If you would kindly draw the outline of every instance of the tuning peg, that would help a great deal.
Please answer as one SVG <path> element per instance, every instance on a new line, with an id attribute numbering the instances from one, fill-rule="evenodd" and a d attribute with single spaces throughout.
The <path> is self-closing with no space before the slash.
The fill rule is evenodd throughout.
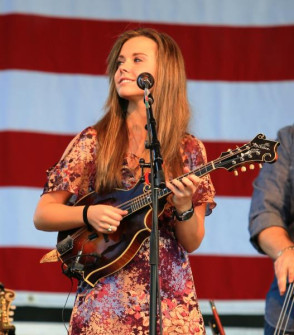
<path id="1" fill-rule="evenodd" d="M 14 311 L 9 311 L 8 315 L 10 316 L 14 316 Z"/>
<path id="2" fill-rule="evenodd" d="M 254 170 L 255 168 L 254 164 L 250 164 L 249 167 L 250 170 Z"/>
<path id="3" fill-rule="evenodd" d="M 245 166 L 242 166 L 241 169 L 242 172 L 246 172 L 246 170 L 247 170 Z"/>
<path id="4" fill-rule="evenodd" d="M 236 170 L 234 170 L 234 175 L 237 176 L 238 176 L 238 171 Z"/>

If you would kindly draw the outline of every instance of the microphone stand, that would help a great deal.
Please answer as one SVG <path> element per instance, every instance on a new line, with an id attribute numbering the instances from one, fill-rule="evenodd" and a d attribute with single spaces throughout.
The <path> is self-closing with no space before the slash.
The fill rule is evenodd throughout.
<path id="1" fill-rule="evenodd" d="M 162 334 L 162 327 L 161 304 L 160 298 L 159 275 L 158 265 L 159 255 L 159 243 L 158 220 L 158 189 L 165 187 L 165 180 L 162 165 L 163 160 L 160 154 L 160 144 L 157 138 L 156 127 L 156 122 L 154 118 L 151 105 L 153 102 L 153 98 L 147 87 L 144 88 L 144 102 L 146 107 L 147 119 L 148 142 L 145 145 L 146 149 L 150 150 L 151 185 L 152 203 L 153 212 L 152 213 L 152 228 L 150 238 L 150 301 L 149 332 L 150 335 L 155 335 L 157 326 L 157 305 L 158 307 L 158 312 L 160 320 L 160 334 Z"/>

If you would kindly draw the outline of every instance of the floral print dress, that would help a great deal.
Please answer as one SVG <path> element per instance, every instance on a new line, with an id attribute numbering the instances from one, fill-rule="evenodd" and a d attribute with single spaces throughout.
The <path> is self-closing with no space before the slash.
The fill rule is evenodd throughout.
<path id="1" fill-rule="evenodd" d="M 123 268 L 117 272 L 99 280 L 94 288 L 84 282 L 79 283 L 75 302 L 70 321 L 69 334 L 74 335 L 142 335 L 149 334 L 149 301 L 150 287 L 149 238 L 147 238 L 134 258 Z M 174 223 L 171 204 L 167 203 L 164 213 L 159 217 L 159 269 L 163 331 L 164 335 L 183 334 L 205 334 L 204 322 L 198 303 L 191 269 L 187 253 L 177 241 L 174 232 Z M 48 178 L 44 193 L 60 190 L 66 190 L 73 194 L 71 203 L 75 202 L 88 193 L 95 189 L 95 181 L 96 169 L 95 164 L 96 156 L 97 134 L 94 128 L 88 127 L 74 138 L 66 150 L 61 160 L 52 168 L 48 172 Z M 206 162 L 206 155 L 203 143 L 187 133 L 182 142 L 182 155 L 184 164 L 192 170 Z M 215 204 L 213 199 L 215 192 L 208 174 L 198 188 L 193 198 L 194 207 L 207 202 L 207 213 L 209 215 Z M 131 189 L 137 182 L 134 172 L 128 168 L 127 158 L 122 165 L 122 180 L 124 189 Z"/>

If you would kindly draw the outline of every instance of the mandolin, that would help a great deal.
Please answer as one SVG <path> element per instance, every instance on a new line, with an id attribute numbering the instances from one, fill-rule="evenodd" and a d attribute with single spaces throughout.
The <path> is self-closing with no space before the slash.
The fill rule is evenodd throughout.
<path id="1" fill-rule="evenodd" d="M 98 280 L 115 272 L 122 268 L 131 261 L 138 251 L 143 243 L 150 235 L 152 224 L 152 207 L 151 191 L 149 185 L 139 182 L 130 190 L 115 189 L 110 194 L 102 195 L 95 192 L 91 192 L 77 202 L 75 206 L 103 204 L 111 205 L 128 211 L 128 213 L 121 222 L 116 232 L 112 234 L 103 234 L 96 231 L 89 231 L 86 226 L 81 228 L 67 231 L 62 231 L 58 233 L 57 243 L 56 248 L 43 257 L 41 263 L 46 262 L 51 256 L 51 260 L 57 256 L 63 263 L 64 273 L 70 277 L 74 277 L 80 280 L 85 280 L 90 286 L 94 287 Z M 277 158 L 277 148 L 279 143 L 275 141 L 267 140 L 264 134 L 259 134 L 250 142 L 242 146 L 235 149 L 224 152 L 216 159 L 208 163 L 198 167 L 194 170 L 178 178 L 180 180 L 185 176 L 192 174 L 202 177 L 217 169 L 224 169 L 231 171 L 238 167 L 250 162 L 271 163 L 275 162 Z M 159 215 L 162 213 L 167 196 L 172 192 L 167 187 L 157 190 L 160 208 Z"/>
<path id="2" fill-rule="evenodd" d="M 7 289 L 6 290 L 1 282 L 0 284 L 0 335 L 15 335 L 15 326 L 11 324 L 11 319 L 10 317 L 11 303 L 13 299 L 14 301 L 15 295 L 14 291 Z"/>

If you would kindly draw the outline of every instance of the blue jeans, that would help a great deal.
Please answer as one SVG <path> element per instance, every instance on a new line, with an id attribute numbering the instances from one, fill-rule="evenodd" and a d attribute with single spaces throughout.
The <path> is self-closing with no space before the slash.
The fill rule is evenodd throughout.
<path id="1" fill-rule="evenodd" d="M 264 335 L 273 335 L 275 331 L 275 328 L 271 326 L 265 321 L 264 328 Z M 294 335 L 294 332 L 285 332 L 285 335 Z M 283 331 L 281 331 L 278 335 L 284 334 L 283 333 Z"/>

